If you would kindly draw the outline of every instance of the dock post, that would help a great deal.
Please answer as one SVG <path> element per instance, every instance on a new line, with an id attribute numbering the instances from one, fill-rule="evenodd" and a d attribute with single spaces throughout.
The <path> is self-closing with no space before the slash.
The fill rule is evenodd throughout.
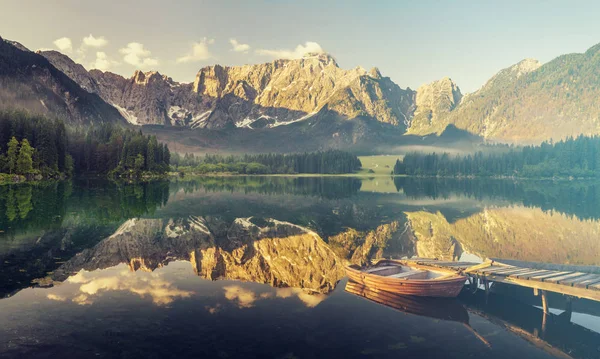
<path id="1" fill-rule="evenodd" d="M 542 340 L 545 336 L 545 334 L 547 325 L 548 315 L 549 311 L 548 306 L 547 292 L 545 290 L 541 290 L 541 294 L 543 313 L 541 330 L 542 336 Z"/>
<path id="2" fill-rule="evenodd" d="M 485 276 L 483 279 L 485 291 L 485 300 L 486 304 L 488 303 L 488 299 L 489 295 L 490 287 L 488 279 Z"/>
<path id="3" fill-rule="evenodd" d="M 548 309 L 547 292 L 544 290 L 542 290 L 541 293 L 542 301 L 542 305 L 544 314 L 548 314 L 549 313 Z"/>
<path id="4" fill-rule="evenodd" d="M 567 296 L 566 299 L 566 305 L 564 314 L 566 319 L 570 322 L 571 321 L 572 311 L 572 298 L 571 296 Z"/>
<path id="5" fill-rule="evenodd" d="M 547 323 L 547 319 L 548 315 L 547 312 L 544 311 L 543 313 L 542 322 L 541 333 L 542 331 L 542 338 L 546 337 L 545 336 L 546 329 Z"/>
<path id="6" fill-rule="evenodd" d="M 471 292 L 474 293 L 476 292 L 478 288 L 477 283 L 477 277 L 475 276 L 469 275 L 469 279 L 470 287 Z"/>

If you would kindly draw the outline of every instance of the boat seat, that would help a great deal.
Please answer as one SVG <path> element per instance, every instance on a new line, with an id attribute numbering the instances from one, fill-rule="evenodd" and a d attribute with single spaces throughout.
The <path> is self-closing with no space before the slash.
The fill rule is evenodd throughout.
<path id="1" fill-rule="evenodd" d="M 411 270 L 413 271 L 403 272 L 387 276 L 389 278 L 410 279 L 427 279 L 428 274 L 427 271 L 417 270 Z"/>
<path id="2" fill-rule="evenodd" d="M 364 272 L 368 273 L 373 273 L 389 269 L 396 268 L 399 266 L 380 266 L 382 267 L 377 267 L 369 269 Z"/>

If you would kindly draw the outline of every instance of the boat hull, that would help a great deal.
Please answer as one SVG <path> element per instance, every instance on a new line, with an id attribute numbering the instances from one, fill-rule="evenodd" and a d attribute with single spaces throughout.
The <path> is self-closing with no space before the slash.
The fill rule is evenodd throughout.
<path id="1" fill-rule="evenodd" d="M 437 319 L 461 322 L 467 324 L 469 323 L 469 317 L 465 308 L 456 299 L 448 298 L 426 298 L 411 296 L 406 296 L 370 288 L 352 281 L 348 281 L 345 287 L 346 292 L 354 294 L 365 298 L 371 301 L 387 306 L 403 312 Z"/>
<path id="2" fill-rule="evenodd" d="M 420 280 L 392 278 L 364 272 L 359 266 L 352 266 L 346 267 L 346 272 L 349 279 L 373 290 L 380 290 L 392 293 L 403 295 L 427 297 L 435 297 L 452 298 L 458 296 L 462 289 L 467 279 L 465 276 L 457 273 L 454 275 L 440 279 L 428 279 Z M 441 271 L 437 268 L 429 268 L 422 266 L 413 266 L 399 261 L 385 260 L 380 262 L 376 265 L 385 264 L 399 265 L 434 271 Z"/>

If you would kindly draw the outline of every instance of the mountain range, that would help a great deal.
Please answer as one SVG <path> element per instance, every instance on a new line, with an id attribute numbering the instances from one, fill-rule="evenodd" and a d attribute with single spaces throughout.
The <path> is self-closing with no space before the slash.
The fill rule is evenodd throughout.
<path id="1" fill-rule="evenodd" d="M 375 68 L 341 69 L 331 55 L 311 52 L 299 59 L 274 61 L 269 63 L 229 67 L 217 65 L 201 68 L 191 83 L 180 83 L 155 71 L 136 71 L 130 79 L 114 73 L 86 69 L 65 55 L 55 51 L 32 52 L 16 42 L 3 40 L 0 45 L 0 107 L 23 107 L 29 110 L 66 118 L 72 125 L 112 122 L 137 126 L 144 125 L 147 130 L 190 147 L 242 150 L 246 148 L 274 151 L 338 148 L 366 149 L 375 146 L 395 146 L 429 141 L 434 144 L 442 136 L 471 140 L 480 139 L 496 142 L 533 143 L 580 134 L 591 135 L 600 134 L 600 109 L 595 100 L 600 94 L 600 44 L 582 54 L 563 55 L 543 65 L 535 60 L 527 59 L 500 71 L 477 91 L 464 95 L 450 78 L 444 78 L 413 90 L 399 86 Z"/>

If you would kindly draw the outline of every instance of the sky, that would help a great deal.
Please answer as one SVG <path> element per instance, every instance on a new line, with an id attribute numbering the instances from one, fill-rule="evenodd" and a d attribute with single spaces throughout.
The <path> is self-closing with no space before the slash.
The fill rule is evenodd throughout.
<path id="1" fill-rule="evenodd" d="M 376 66 L 401 87 L 416 89 L 421 85 L 447 76 L 456 82 L 464 93 L 475 91 L 497 72 L 526 58 L 535 58 L 545 63 L 564 53 L 583 52 L 600 41 L 600 1 L 519 1 L 455 0 L 385 1 L 271 0 L 253 1 L 149 0 L 143 1 L 121 0 L 0 0 L 0 37 L 20 42 L 31 50 L 46 49 L 60 50 L 89 69 L 98 68 L 130 77 L 136 69 L 156 70 L 180 82 L 192 82 L 199 68 L 213 64 L 238 65 L 268 62 L 276 58 L 296 58 L 306 51 L 322 51 L 330 53 L 342 68 L 361 66 L 367 69 Z"/>

